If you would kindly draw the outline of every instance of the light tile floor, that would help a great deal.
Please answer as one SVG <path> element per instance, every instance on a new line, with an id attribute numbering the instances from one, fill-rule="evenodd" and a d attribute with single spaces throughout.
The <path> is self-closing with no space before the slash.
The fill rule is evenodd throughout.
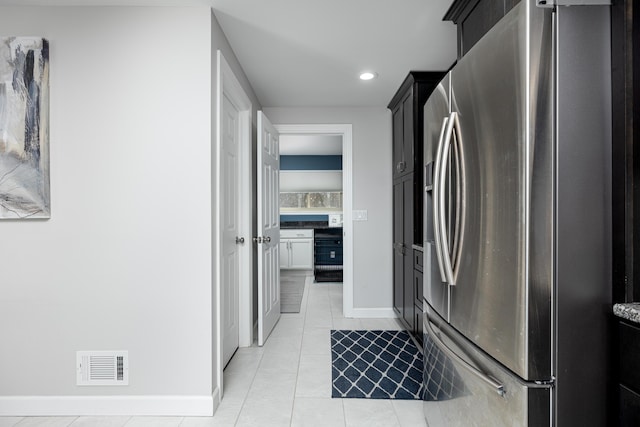
<path id="1" fill-rule="evenodd" d="M 263 348 L 255 346 L 238 350 L 224 372 L 224 397 L 214 417 L 0 417 L 0 427 L 178 427 L 273 426 L 416 427 L 425 426 L 421 401 L 353 399 L 331 399 L 331 372 L 330 329 L 403 329 L 395 319 L 349 319 L 342 316 L 342 284 L 312 283 L 308 279 L 300 313 L 284 313 Z"/>

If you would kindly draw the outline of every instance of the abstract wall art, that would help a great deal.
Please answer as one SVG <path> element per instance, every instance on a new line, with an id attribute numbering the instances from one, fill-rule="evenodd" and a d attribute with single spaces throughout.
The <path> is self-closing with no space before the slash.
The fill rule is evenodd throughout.
<path id="1" fill-rule="evenodd" d="M 41 38 L 25 37 L 0 37 L 0 219 L 33 218 L 50 218 L 49 156 L 49 48 L 48 41 Z"/>

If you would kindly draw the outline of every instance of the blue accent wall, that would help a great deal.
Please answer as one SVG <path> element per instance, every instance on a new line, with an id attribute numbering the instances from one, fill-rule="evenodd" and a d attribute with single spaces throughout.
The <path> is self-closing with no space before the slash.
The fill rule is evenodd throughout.
<path id="1" fill-rule="evenodd" d="M 284 155 L 280 157 L 280 170 L 342 170 L 342 156 L 336 155 Z"/>

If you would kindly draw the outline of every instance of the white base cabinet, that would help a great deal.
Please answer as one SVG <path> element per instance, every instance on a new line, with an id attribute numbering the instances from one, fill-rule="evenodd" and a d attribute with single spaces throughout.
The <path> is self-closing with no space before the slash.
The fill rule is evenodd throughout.
<path id="1" fill-rule="evenodd" d="M 280 269 L 287 269 L 309 270 L 313 269 L 313 229 L 281 229 L 280 234 Z"/>

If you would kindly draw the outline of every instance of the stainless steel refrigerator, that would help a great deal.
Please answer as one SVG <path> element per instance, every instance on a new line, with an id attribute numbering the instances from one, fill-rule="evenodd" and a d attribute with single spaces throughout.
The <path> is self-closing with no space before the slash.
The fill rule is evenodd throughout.
<path id="1" fill-rule="evenodd" d="M 539 7 L 535 1 L 522 0 L 454 66 L 425 104 L 425 213 L 424 348 L 425 416 L 429 426 L 606 426 L 608 350 L 606 319 L 611 309 L 611 284 L 610 35 L 608 6 Z"/>

